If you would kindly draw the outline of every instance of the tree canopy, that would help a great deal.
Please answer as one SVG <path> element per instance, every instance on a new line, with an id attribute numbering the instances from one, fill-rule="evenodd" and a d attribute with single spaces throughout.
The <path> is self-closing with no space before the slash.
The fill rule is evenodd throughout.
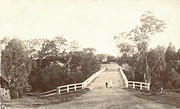
<path id="1" fill-rule="evenodd" d="M 149 42 L 151 38 L 152 35 L 156 33 L 162 32 L 164 30 L 166 23 L 165 25 L 164 21 L 159 19 L 154 16 L 153 16 L 152 12 L 148 12 L 150 11 L 146 12 L 142 15 L 140 17 L 141 24 L 137 26 L 128 32 L 123 32 L 119 34 L 120 35 L 114 37 L 114 38 L 116 41 L 117 46 L 123 54 L 128 54 L 133 55 L 131 54 L 137 53 L 140 59 L 142 59 L 142 64 L 144 64 L 143 68 L 142 69 L 144 73 L 144 81 L 147 82 L 151 82 L 151 75 L 149 70 L 149 66 L 147 62 L 147 55 Z M 122 42 L 125 40 L 126 40 L 126 42 Z M 132 44 L 129 44 L 130 43 Z M 134 52 L 135 51 L 137 52 Z"/>
<path id="2" fill-rule="evenodd" d="M 28 86 L 28 77 L 31 72 L 31 61 L 28 55 L 28 53 L 25 48 L 24 44 L 21 40 L 15 39 L 13 39 L 9 41 L 5 47 L 5 48 L 2 52 L 2 72 L 6 77 L 8 80 L 9 87 L 12 88 L 18 89 L 19 88 L 24 88 Z"/>

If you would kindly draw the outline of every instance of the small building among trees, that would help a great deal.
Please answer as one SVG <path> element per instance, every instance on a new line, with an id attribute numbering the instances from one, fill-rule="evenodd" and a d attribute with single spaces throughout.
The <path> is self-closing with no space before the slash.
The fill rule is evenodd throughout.
<path id="1" fill-rule="evenodd" d="M 7 100 L 11 99 L 10 92 L 8 84 L 8 80 L 0 73 L 0 96 L 3 100 Z"/>

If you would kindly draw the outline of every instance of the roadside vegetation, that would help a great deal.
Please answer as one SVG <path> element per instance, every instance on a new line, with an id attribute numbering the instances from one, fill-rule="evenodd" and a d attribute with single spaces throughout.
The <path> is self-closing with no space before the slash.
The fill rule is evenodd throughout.
<path id="1" fill-rule="evenodd" d="M 12 98 L 19 98 L 24 95 L 26 91 L 41 92 L 50 90 L 54 89 L 58 86 L 63 85 L 74 83 L 82 82 L 94 73 L 100 69 L 100 65 L 97 58 L 95 54 L 96 50 L 93 48 L 85 48 L 80 50 L 77 41 L 69 42 L 64 38 L 59 36 L 50 40 L 48 39 L 34 39 L 28 40 L 10 39 L 6 37 L 1 40 L 2 56 L 1 69 L 2 67 L 2 73 L 7 79 Z"/>
<path id="2" fill-rule="evenodd" d="M 174 45 L 170 42 L 168 47 L 167 48 L 163 46 L 158 46 L 154 48 L 150 48 L 149 46 L 151 38 L 157 34 L 159 34 L 165 30 L 166 28 L 166 23 L 163 21 L 157 18 L 150 12 L 147 12 L 141 16 L 140 19 L 141 24 L 137 26 L 133 29 L 128 32 L 123 32 L 118 35 L 114 36 L 114 40 L 116 41 L 117 46 L 119 49 L 121 55 L 120 56 L 117 60 L 118 64 L 124 67 L 124 70 L 127 76 L 128 80 L 140 81 L 147 82 L 151 83 L 151 90 L 154 91 L 160 91 L 161 88 L 165 89 L 175 90 L 180 93 L 179 88 L 180 90 L 180 49 L 176 50 Z"/>

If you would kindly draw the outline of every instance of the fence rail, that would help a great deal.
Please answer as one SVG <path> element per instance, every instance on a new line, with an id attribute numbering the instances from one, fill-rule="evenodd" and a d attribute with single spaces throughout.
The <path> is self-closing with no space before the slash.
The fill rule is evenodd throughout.
<path id="1" fill-rule="evenodd" d="M 75 84 L 71 84 L 57 87 L 57 94 L 60 95 L 65 93 L 72 92 L 83 89 L 83 83 L 77 83 Z"/>
<path id="2" fill-rule="evenodd" d="M 132 81 L 128 81 L 128 80 L 125 74 L 122 69 L 124 68 L 119 67 L 119 70 L 123 79 L 124 83 L 126 88 L 130 87 L 135 88 L 139 88 L 141 90 L 145 89 L 150 90 L 150 83 L 142 82 Z"/>
<path id="3" fill-rule="evenodd" d="M 45 97 L 49 96 L 56 95 L 57 90 L 55 88 L 54 90 L 46 91 L 48 92 L 39 93 L 40 98 L 41 97 Z"/>
<path id="4" fill-rule="evenodd" d="M 148 90 L 150 90 L 150 83 L 140 82 L 132 81 L 128 81 L 128 87 L 136 88 L 140 88 L 140 90 L 144 90 L 142 89 L 144 88 Z"/>
<path id="5" fill-rule="evenodd" d="M 86 80 L 82 83 L 84 88 L 88 86 L 88 84 L 89 86 L 91 82 L 95 80 L 96 77 L 100 74 L 105 71 L 105 67 L 102 68 L 102 69 L 92 75 Z"/>
<path id="6" fill-rule="evenodd" d="M 105 71 L 105 67 L 102 68 L 97 72 L 92 75 L 87 79 L 83 82 L 81 83 L 70 84 L 61 86 L 58 86 L 56 89 L 45 92 L 39 94 L 40 97 L 46 97 L 54 95 L 61 95 L 66 93 L 73 92 L 79 90 L 84 89 L 94 80 L 95 80 L 96 77 L 101 73 Z"/>
<path id="7" fill-rule="evenodd" d="M 120 74 L 121 72 L 122 80 L 123 78 L 125 88 L 128 88 L 128 80 L 126 76 L 121 68 L 119 68 Z"/>

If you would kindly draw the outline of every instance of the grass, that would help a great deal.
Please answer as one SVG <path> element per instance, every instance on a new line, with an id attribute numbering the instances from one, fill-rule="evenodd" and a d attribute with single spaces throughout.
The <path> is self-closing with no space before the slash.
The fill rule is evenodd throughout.
<path id="1" fill-rule="evenodd" d="M 57 104 L 73 100 L 77 97 L 78 97 L 88 92 L 90 90 L 88 89 L 83 89 L 85 90 L 80 90 L 75 92 L 71 92 L 60 96 L 55 95 L 50 97 L 41 98 L 34 96 L 26 96 L 22 98 L 18 99 L 12 99 L 14 100 L 4 102 L 3 104 L 8 107 L 17 107 L 22 108 L 20 107 L 25 108 L 27 107 L 31 108 L 36 107 L 43 106 L 51 104 Z"/>
<path id="2" fill-rule="evenodd" d="M 133 92 L 134 95 L 140 98 L 153 101 L 159 103 L 171 105 L 176 106 L 178 108 L 180 108 L 180 93 L 172 92 L 174 91 L 169 91 L 164 94 L 156 93 L 148 92 L 138 91 L 140 90 L 127 89 L 128 91 Z"/>

